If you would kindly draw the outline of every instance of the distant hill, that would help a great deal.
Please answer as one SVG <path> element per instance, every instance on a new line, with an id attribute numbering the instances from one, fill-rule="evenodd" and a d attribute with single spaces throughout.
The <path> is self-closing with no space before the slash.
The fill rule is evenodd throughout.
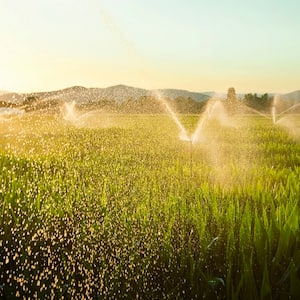
<path id="1" fill-rule="evenodd" d="M 79 86 L 70 87 L 65 89 L 54 91 L 23 94 L 11 93 L 0 95 L 0 101 L 19 103 L 23 102 L 27 97 L 35 97 L 41 100 L 59 99 L 63 101 L 74 101 L 79 104 L 93 102 L 97 102 L 103 100 L 115 101 L 119 103 L 129 100 L 136 100 L 141 97 L 150 96 L 156 97 L 159 94 L 164 97 L 174 99 L 179 97 L 190 98 L 195 101 L 205 101 L 209 99 L 209 96 L 201 93 L 192 92 L 184 90 L 168 89 L 154 90 L 150 90 L 132 87 L 124 85 L 117 85 L 105 88 L 87 88 Z"/>
<path id="2" fill-rule="evenodd" d="M 19 107 L 23 106 L 26 110 L 57 109 L 64 102 L 69 102 L 74 101 L 83 108 L 88 109 L 103 109 L 112 111 L 131 112 L 159 112 L 164 110 L 158 108 L 155 98 L 162 97 L 172 102 L 171 104 L 180 112 L 189 113 L 198 112 L 209 99 L 213 98 L 226 99 L 226 93 L 204 92 L 193 92 L 185 90 L 175 89 L 164 89 L 150 90 L 123 85 L 117 85 L 105 88 L 88 88 L 80 86 L 75 86 L 55 91 L 28 93 L 0 93 L 0 106 L 8 106 Z M 289 93 L 280 95 L 280 99 L 285 103 L 288 108 L 292 104 L 300 102 L 300 90 Z M 245 96 L 242 94 L 236 95 L 241 99 Z"/>
<path id="3" fill-rule="evenodd" d="M 25 94 L 11 93 L 5 93 L 1 95 L 0 96 L 0 102 L 18 103 L 22 103 L 25 100 L 26 96 Z"/>
<path id="4" fill-rule="evenodd" d="M 300 90 L 297 90 L 286 94 L 280 95 L 280 99 L 285 100 L 289 100 L 287 101 L 293 102 L 295 103 L 300 102 Z"/>
<path id="5" fill-rule="evenodd" d="M 193 100 L 198 102 L 207 101 L 210 97 L 211 96 L 204 93 L 191 92 L 186 90 L 172 89 L 160 89 L 154 91 L 157 92 L 162 96 L 168 98 L 174 99 L 179 98 L 189 98 Z"/>
<path id="6" fill-rule="evenodd" d="M 5 94 L 10 93 L 8 91 L 4 91 L 0 90 L 0 96 Z"/>
<path id="7" fill-rule="evenodd" d="M 162 90 L 150 90 L 122 85 L 118 85 L 105 88 L 86 88 L 77 86 L 69 88 L 54 92 L 49 92 L 45 94 L 33 94 L 40 98 L 58 98 L 64 101 L 74 101 L 79 104 L 89 103 L 92 102 L 94 103 L 99 101 L 106 100 L 114 101 L 118 103 L 121 103 L 128 100 L 136 100 L 142 97 L 155 97 L 158 95 L 168 98 L 174 99 L 178 97 L 190 98 L 196 101 L 203 101 L 208 100 L 209 96 L 199 93 L 191 92 L 183 90 L 168 89 Z"/>

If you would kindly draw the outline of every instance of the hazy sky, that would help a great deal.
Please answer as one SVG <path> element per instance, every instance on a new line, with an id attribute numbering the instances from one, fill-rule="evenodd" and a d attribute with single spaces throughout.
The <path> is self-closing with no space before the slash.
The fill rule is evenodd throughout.
<path id="1" fill-rule="evenodd" d="M 209 91 L 226 92 L 229 86 L 234 86 L 237 92 L 287 92 L 300 89 L 300 0 L 294 0 L 118 0 L 0 0 L 0 90 L 24 92 L 59 89 L 74 85 L 82 85 L 88 87 L 104 87 L 121 83 L 142 88 L 175 88 L 196 91 Z"/>

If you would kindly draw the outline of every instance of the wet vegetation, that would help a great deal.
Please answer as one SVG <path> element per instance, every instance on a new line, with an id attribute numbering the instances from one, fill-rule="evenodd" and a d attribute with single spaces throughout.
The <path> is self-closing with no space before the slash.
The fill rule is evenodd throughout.
<path id="1" fill-rule="evenodd" d="M 0 296 L 5 299 L 83 299 L 296 299 L 300 294 L 300 241 L 299 234 L 300 212 L 300 143 L 279 126 L 262 117 L 248 115 L 236 120 L 237 126 L 222 126 L 216 120 L 205 123 L 198 145 L 178 140 L 178 128 L 167 115 L 106 115 L 107 127 L 100 120 L 104 115 L 97 115 L 94 126 L 78 128 L 57 116 L 27 114 L 1 121 L 0 138 L 0 215 Z M 182 115 L 180 120 L 191 133 L 198 122 L 198 116 Z"/>

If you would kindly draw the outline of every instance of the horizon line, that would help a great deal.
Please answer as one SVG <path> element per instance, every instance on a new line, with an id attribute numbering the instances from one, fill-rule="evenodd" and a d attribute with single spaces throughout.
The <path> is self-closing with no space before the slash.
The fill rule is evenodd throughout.
<path id="1" fill-rule="evenodd" d="M 132 88 L 141 89 L 150 91 L 169 90 L 174 90 L 190 92 L 192 93 L 209 94 L 213 93 L 214 94 L 226 94 L 228 90 L 229 86 L 226 91 L 218 91 L 210 90 L 198 91 L 181 88 L 148 88 L 138 87 L 136 86 L 119 83 L 120 84 L 116 84 L 103 87 L 95 86 L 90 86 L 88 87 L 83 85 L 77 84 L 69 86 L 63 88 L 42 90 L 36 91 L 25 92 L 6 90 L 0 90 L 0 95 L 17 93 L 15 94 L 31 94 L 49 92 L 59 91 L 72 88 L 79 87 L 87 89 L 105 89 L 114 87 L 121 86 Z M 268 92 L 270 91 L 264 92 L 257 92 L 253 91 L 249 92 L 250 91 L 244 92 L 245 91 L 238 92 L 235 87 L 236 93 L 237 94 L 257 94 L 261 95 L 266 94 L 278 95 L 291 93 L 295 92 L 300 91 L 300 87 L 299 89 L 292 90 L 288 92 L 272 92 L 274 91 Z"/>

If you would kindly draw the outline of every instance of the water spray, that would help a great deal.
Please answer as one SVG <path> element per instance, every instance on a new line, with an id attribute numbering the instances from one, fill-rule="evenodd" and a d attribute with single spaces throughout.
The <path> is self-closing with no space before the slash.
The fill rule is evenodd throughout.
<path id="1" fill-rule="evenodd" d="M 166 111 L 171 117 L 177 126 L 180 131 L 179 138 L 180 140 L 185 141 L 189 143 L 189 161 L 190 177 L 192 177 L 193 169 L 193 144 L 198 142 L 199 141 L 199 137 L 205 122 L 208 118 L 210 118 L 216 106 L 215 102 L 214 105 L 209 105 L 203 115 L 200 119 L 198 123 L 194 132 L 190 135 L 189 136 L 185 128 L 178 118 L 176 114 L 169 105 L 157 91 L 156 93 L 156 97 L 163 105 Z"/>
<path id="2" fill-rule="evenodd" d="M 259 111 L 248 106 L 244 104 L 243 107 L 244 107 L 249 110 L 255 113 L 256 114 L 257 114 L 267 119 L 272 119 L 273 121 L 273 117 L 271 117 Z"/>
<path id="3" fill-rule="evenodd" d="M 187 134 L 186 130 L 179 120 L 175 113 L 174 112 L 170 107 L 166 101 L 165 101 L 160 97 L 159 96 L 159 100 L 163 103 L 166 110 L 172 118 L 173 120 L 176 124 L 180 130 L 180 139 L 185 140 L 189 140 L 189 138 Z"/>
<path id="4" fill-rule="evenodd" d="M 276 124 L 276 107 L 274 106 L 272 106 L 271 110 L 272 116 L 273 124 Z"/>
<path id="5" fill-rule="evenodd" d="M 300 106 L 300 103 L 297 103 L 290 107 L 279 113 L 277 113 L 276 109 L 276 105 L 274 104 L 271 109 L 273 123 L 275 124 L 276 123 L 281 119 L 283 115 L 295 109 L 299 106 Z"/>
<path id="6" fill-rule="evenodd" d="M 280 116 L 298 107 L 299 105 L 300 107 L 300 103 L 296 104 L 290 107 L 279 114 L 279 116 Z"/>

